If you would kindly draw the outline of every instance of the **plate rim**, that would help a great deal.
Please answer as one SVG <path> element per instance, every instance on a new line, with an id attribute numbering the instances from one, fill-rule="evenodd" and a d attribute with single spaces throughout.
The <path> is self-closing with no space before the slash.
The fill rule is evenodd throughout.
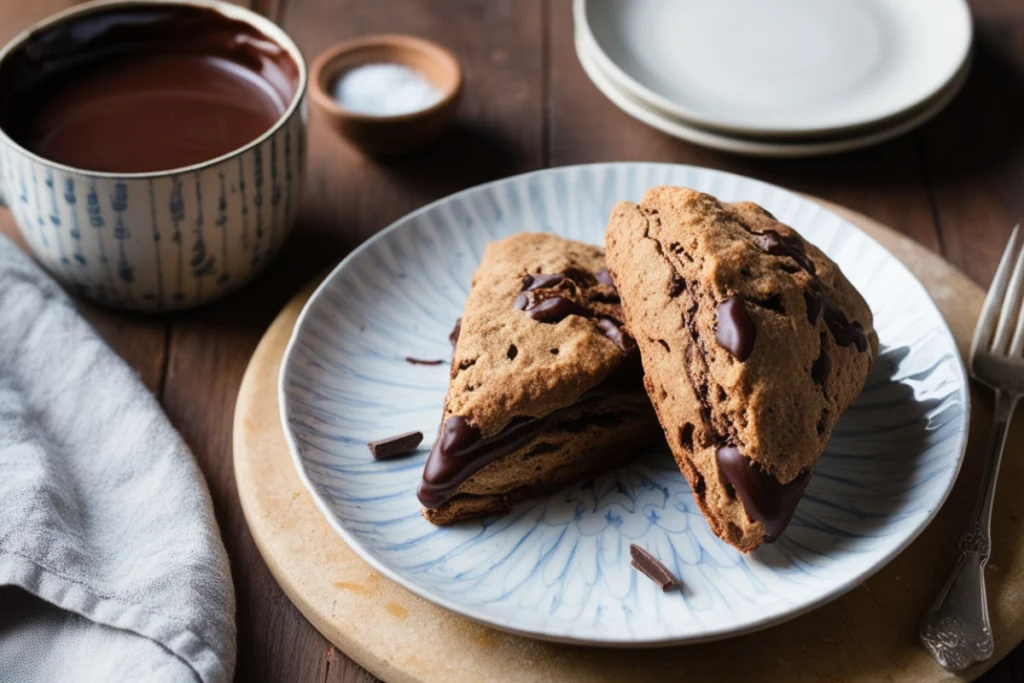
<path id="1" fill-rule="evenodd" d="M 305 303 L 289 335 L 289 341 L 281 358 L 277 384 L 279 416 L 292 461 L 299 477 L 320 512 L 334 531 L 361 559 L 384 576 L 421 598 L 453 613 L 505 632 L 533 639 L 575 645 L 624 649 L 637 649 L 692 644 L 719 640 L 764 630 L 811 612 L 841 597 L 880 571 L 911 545 L 932 522 L 947 500 L 958 479 L 966 453 L 970 426 L 971 404 L 968 376 L 952 330 L 928 291 L 913 272 L 899 259 L 869 234 L 813 199 L 787 188 L 744 175 L 707 167 L 663 162 L 620 161 L 556 166 L 519 173 L 472 186 L 437 199 L 403 215 L 353 249 L 325 276 Z M 801 201 L 808 202 L 860 234 L 888 254 L 920 290 L 940 323 L 939 330 L 956 351 L 953 355 L 959 380 L 957 388 L 963 408 L 958 433 L 960 440 L 956 463 L 945 490 L 927 516 L 910 534 L 860 575 L 847 579 L 816 600 L 794 609 L 735 626 L 708 630 L 697 635 L 627 640 L 612 638 L 579 637 L 518 628 L 500 622 L 484 612 L 458 604 L 404 577 L 380 560 L 340 523 L 308 477 L 288 416 L 288 402 L 285 378 L 294 355 L 299 333 L 308 316 L 342 270 L 378 241 L 418 216 L 458 197 L 531 176 L 557 172 L 632 166 L 635 165 L 689 169 L 728 176 L 767 185 Z"/>
<path id="2" fill-rule="evenodd" d="M 592 48 L 588 48 L 585 35 L 577 34 L 575 38 L 575 49 L 578 61 L 594 87 L 609 101 L 628 116 L 666 135 L 698 145 L 731 153 L 764 158 L 804 158 L 849 152 L 882 143 L 905 134 L 925 124 L 949 106 L 966 84 L 973 64 L 972 52 L 950 82 L 934 96 L 934 100 L 904 119 L 898 119 L 890 126 L 847 137 L 819 140 L 777 139 L 755 139 L 739 137 L 701 128 L 663 114 L 648 107 L 629 93 L 619 90 L 592 56 Z M 602 85 L 599 80 L 607 81 Z"/>
<path id="3" fill-rule="evenodd" d="M 917 101 L 900 107 L 885 114 L 862 120 L 828 125 L 759 127 L 725 122 L 687 108 L 647 87 L 625 72 L 601 47 L 591 28 L 587 15 L 587 5 L 592 0 L 573 0 L 573 27 L 584 34 L 593 51 L 595 59 L 612 83 L 661 116 L 679 119 L 689 126 L 717 132 L 726 136 L 743 136 L 790 140 L 814 136 L 843 136 L 866 135 L 868 130 L 888 127 L 940 93 L 956 79 L 973 52 L 976 33 L 972 14 L 966 0 L 947 0 L 956 3 L 956 8 L 967 29 L 966 40 L 955 66 L 944 78 L 941 83 Z"/>

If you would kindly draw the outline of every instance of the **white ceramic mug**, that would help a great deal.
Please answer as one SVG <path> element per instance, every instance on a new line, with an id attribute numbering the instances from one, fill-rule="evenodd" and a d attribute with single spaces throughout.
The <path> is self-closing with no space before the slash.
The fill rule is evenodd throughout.
<path id="1" fill-rule="evenodd" d="M 270 21 L 246 9 L 215 0 L 188 0 L 188 4 L 214 9 L 228 17 L 250 24 L 286 51 L 296 64 L 299 79 L 297 91 L 279 120 L 259 138 L 223 156 L 187 167 L 157 172 L 116 174 L 82 170 L 47 160 L 25 149 L 0 128 L 0 187 L 21 232 L 36 258 L 69 290 L 113 307 L 150 311 L 181 309 L 207 303 L 234 291 L 252 279 L 277 252 L 292 228 L 300 197 L 305 163 L 308 113 L 306 64 L 299 50 L 287 34 Z M 0 53 L 0 63 L 40 29 L 86 13 L 142 4 L 167 4 L 167 0 L 117 0 L 78 6 L 49 18 L 13 39 Z"/>

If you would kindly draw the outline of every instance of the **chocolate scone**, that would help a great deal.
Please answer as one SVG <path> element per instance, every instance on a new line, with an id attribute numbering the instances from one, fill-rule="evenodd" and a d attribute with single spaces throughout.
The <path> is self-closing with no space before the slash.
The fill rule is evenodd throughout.
<path id="1" fill-rule="evenodd" d="M 642 370 L 634 341 L 624 329 L 619 297 L 606 268 L 601 248 L 547 234 L 520 233 L 489 245 L 473 281 L 462 317 L 451 337 L 455 347 L 439 435 L 428 457 L 418 493 L 426 519 L 439 526 L 467 518 L 506 511 L 516 501 L 560 488 L 625 461 L 660 434 L 655 415 L 643 388 Z"/>
<path id="2" fill-rule="evenodd" d="M 645 372 L 645 384 L 675 458 L 714 533 L 745 553 L 783 533 L 839 416 L 860 393 L 878 346 L 868 305 L 830 259 L 758 205 L 747 202 L 723 204 L 710 195 L 683 188 L 660 187 L 649 190 L 639 205 L 623 202 L 614 208 L 606 236 L 607 262 L 620 292 L 628 326 L 637 338 Z"/>

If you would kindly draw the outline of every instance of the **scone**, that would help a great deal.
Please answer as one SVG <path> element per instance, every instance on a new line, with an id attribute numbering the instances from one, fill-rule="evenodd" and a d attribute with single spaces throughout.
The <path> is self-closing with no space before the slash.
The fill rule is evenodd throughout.
<path id="1" fill-rule="evenodd" d="M 869 307 L 832 261 L 761 207 L 749 202 L 722 204 L 710 195 L 683 188 L 660 187 L 649 190 L 639 205 L 623 202 L 614 208 L 606 236 L 607 261 L 621 296 L 627 324 L 640 346 L 647 390 L 678 465 L 690 483 L 699 506 L 715 534 L 742 551 L 749 551 L 783 534 L 837 420 L 861 391 L 878 346 Z"/>
<path id="2" fill-rule="evenodd" d="M 437 525 L 508 510 L 515 501 L 560 488 L 623 462 L 660 434 L 652 407 L 644 391 L 639 356 L 632 338 L 624 331 L 618 294 L 605 268 L 602 249 L 549 234 L 520 233 L 489 245 L 473 281 L 461 320 L 451 338 L 455 346 L 440 432 L 427 460 L 418 494 L 426 519 Z"/>

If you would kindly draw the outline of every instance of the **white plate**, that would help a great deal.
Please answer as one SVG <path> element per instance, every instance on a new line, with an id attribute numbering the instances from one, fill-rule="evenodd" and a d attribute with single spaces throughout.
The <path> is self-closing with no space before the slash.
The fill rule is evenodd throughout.
<path id="1" fill-rule="evenodd" d="M 972 38 L 971 12 L 963 0 L 632 0 L 575 0 L 575 24 L 596 46 L 594 58 L 613 83 L 650 107 L 690 124 L 742 135 L 840 135 L 865 126 L 880 125 L 931 98 L 951 81 L 968 57 Z"/>
<path id="2" fill-rule="evenodd" d="M 615 85 L 593 57 L 593 51 L 585 35 L 577 31 L 576 40 L 576 51 L 582 67 L 592 82 L 613 104 L 632 117 L 668 135 L 714 149 L 751 156 L 782 158 L 810 157 L 841 153 L 874 145 L 899 136 L 921 125 L 936 115 L 952 101 L 965 83 L 970 70 L 971 60 L 967 61 L 949 84 L 923 106 L 912 111 L 907 117 L 894 120 L 886 127 L 848 137 L 830 138 L 810 141 L 790 140 L 770 140 L 736 137 L 689 125 L 652 109 Z"/>
<path id="3" fill-rule="evenodd" d="M 509 178 L 461 192 L 410 214 L 359 247 L 324 281 L 303 310 L 282 363 L 280 394 L 283 423 L 298 471 L 333 529 L 370 565 L 413 592 L 444 607 L 497 628 L 546 639 L 603 645 L 642 646 L 692 642 L 760 628 L 810 610 L 854 587 L 903 550 L 932 519 L 954 482 L 964 451 L 969 406 L 965 373 L 952 335 L 922 286 L 898 260 L 856 228 L 801 196 L 762 182 L 709 169 L 649 163 L 618 163 L 551 169 Z M 488 242 L 525 229 L 555 232 L 573 238 L 601 244 L 608 215 L 617 199 L 638 199 L 647 188 L 660 184 L 686 185 L 726 199 L 758 201 L 833 257 L 872 306 L 882 348 L 862 397 L 840 421 L 784 537 L 746 557 L 714 537 L 698 510 L 684 478 L 667 452 L 651 452 L 632 465 L 550 496 L 521 503 L 508 515 L 436 529 L 420 516 L 415 490 L 441 414 L 449 367 L 410 365 L 403 358 L 449 358 L 448 334 L 464 303 L 471 277 Z M 643 545 L 679 574 L 686 589 L 667 593 L 629 567 L 629 543 Z M 405 460 L 373 462 L 365 445 L 368 441 L 415 428 L 429 436 L 418 454 Z"/>

